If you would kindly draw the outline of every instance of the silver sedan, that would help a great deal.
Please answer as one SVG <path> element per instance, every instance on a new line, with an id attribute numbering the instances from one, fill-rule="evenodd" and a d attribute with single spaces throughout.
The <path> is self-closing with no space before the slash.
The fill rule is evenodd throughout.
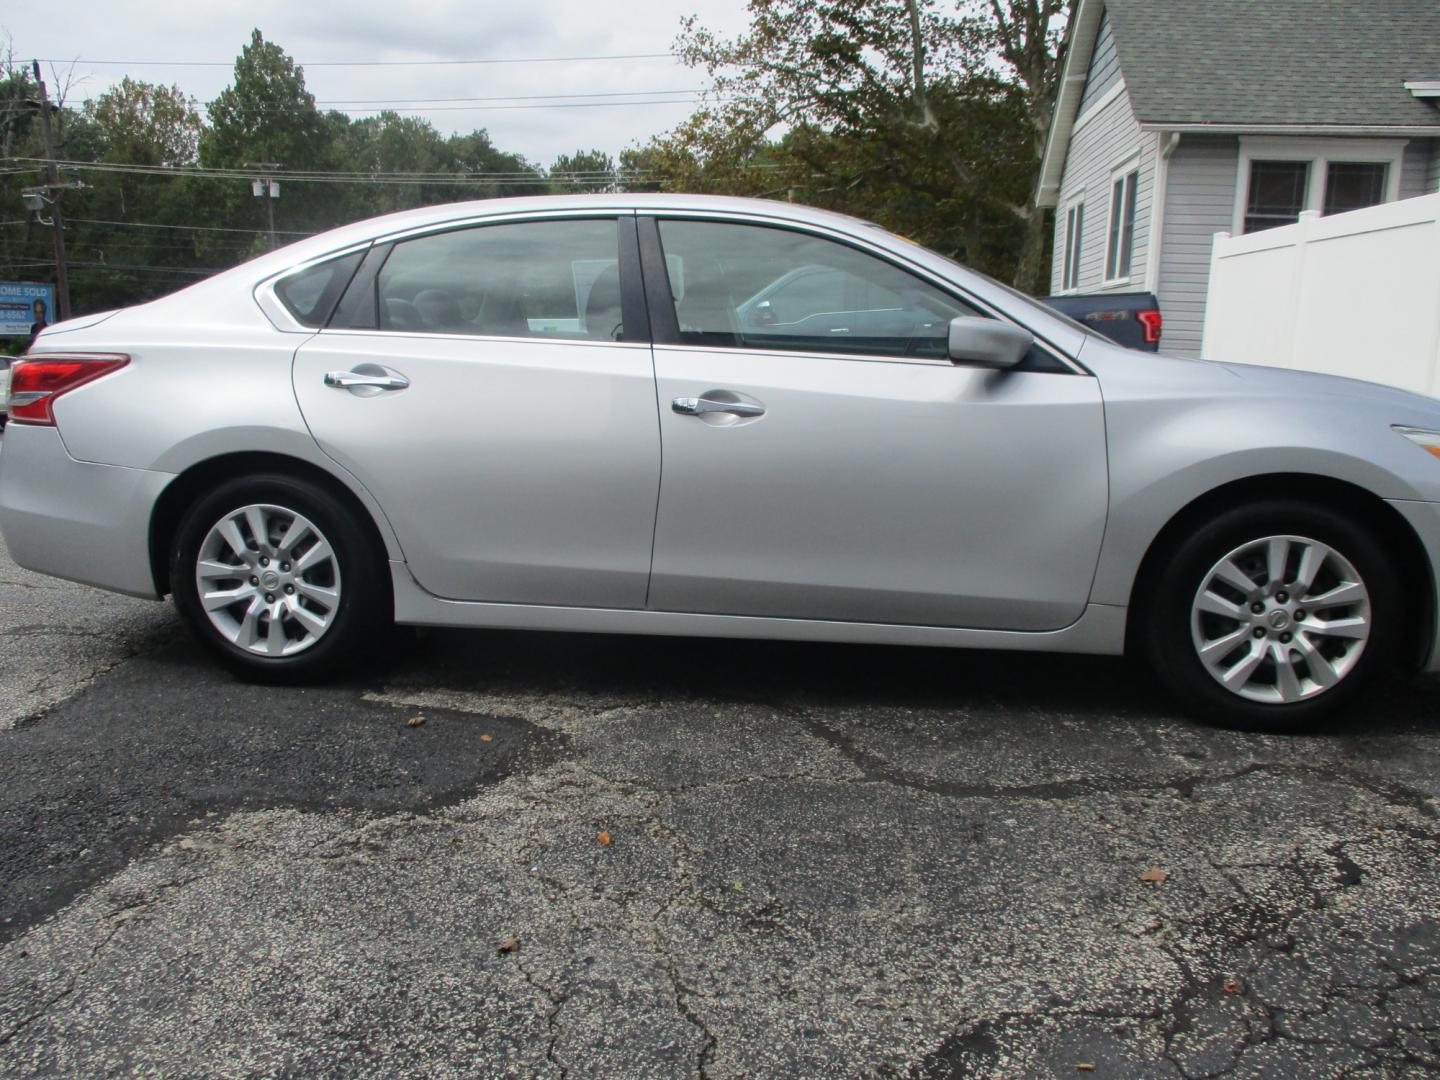
<path id="1" fill-rule="evenodd" d="M 1440 667 L 1436 587 L 1440 542 L 1440 402 L 1360 382 L 1128 352 L 999 284 L 866 222 L 786 204 L 704 197 L 622 195 L 493 201 L 434 207 L 367 221 L 303 241 L 149 304 L 51 326 L 14 371 L 0 471 L 0 527 L 17 562 L 39 571 L 153 599 L 171 594 L 183 617 L 220 658 L 248 676 L 282 682 L 322 677 L 367 655 L 388 623 L 815 640 L 1145 655 L 1188 706 L 1219 721 L 1283 728 L 1314 721 L 1383 671 Z"/>

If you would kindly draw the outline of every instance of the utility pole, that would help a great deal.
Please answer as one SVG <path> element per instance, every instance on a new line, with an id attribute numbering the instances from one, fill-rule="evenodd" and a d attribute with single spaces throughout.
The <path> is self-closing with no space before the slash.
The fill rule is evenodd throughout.
<path id="1" fill-rule="evenodd" d="M 278 180 L 268 176 L 252 178 L 252 195 L 265 199 L 267 227 L 268 249 L 272 251 L 277 247 L 274 214 L 274 201 L 280 197 L 280 185 Z M 246 168 L 252 168 L 269 170 L 279 168 L 278 163 L 268 162 L 246 162 Z"/>
<path id="2" fill-rule="evenodd" d="M 52 210 L 52 228 L 56 274 L 57 321 L 68 319 L 70 314 L 70 297 L 64 239 L 64 223 L 61 201 L 62 190 L 67 186 L 60 183 L 54 147 L 49 104 L 45 85 L 38 60 L 33 60 L 33 70 L 39 89 L 42 127 L 47 165 L 47 186 L 53 195 Z"/>

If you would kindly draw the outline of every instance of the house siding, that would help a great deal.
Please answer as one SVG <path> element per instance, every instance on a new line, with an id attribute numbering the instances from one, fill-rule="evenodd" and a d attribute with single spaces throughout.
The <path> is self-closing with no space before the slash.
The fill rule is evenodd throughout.
<path id="1" fill-rule="evenodd" d="M 1116 46 L 1107 12 L 1102 14 L 1085 86 L 1077 116 L 1083 116 L 1089 107 L 1120 80 L 1121 74 Z"/>
<path id="2" fill-rule="evenodd" d="M 1431 160 L 1431 145 L 1434 140 L 1424 139 L 1412 139 L 1406 146 L 1403 154 L 1398 185 L 1398 198 L 1404 199 L 1424 194 L 1434 190 L 1433 185 L 1428 187 L 1428 172 Z"/>
<path id="3" fill-rule="evenodd" d="M 1233 137 L 1183 136 L 1168 162 L 1167 191 L 1157 292 L 1164 323 L 1162 350 L 1186 356 L 1198 356 L 1201 348 L 1213 236 L 1217 232 L 1232 230 L 1240 143 Z"/>
<path id="4" fill-rule="evenodd" d="M 1426 191 L 1430 193 L 1440 192 L 1440 138 L 1429 140 L 1430 149 Z"/>
<path id="5" fill-rule="evenodd" d="M 1085 203 L 1077 292 L 1105 292 L 1103 280 L 1108 231 L 1111 177 L 1113 170 L 1139 150 L 1135 226 L 1129 283 L 1109 286 L 1117 291 L 1137 291 L 1145 288 L 1158 137 L 1141 131 L 1132 111 L 1128 94 L 1121 93 L 1072 136 L 1064 169 L 1057 212 L 1051 293 L 1061 292 L 1065 238 L 1066 210 L 1071 199 L 1083 190 Z"/>

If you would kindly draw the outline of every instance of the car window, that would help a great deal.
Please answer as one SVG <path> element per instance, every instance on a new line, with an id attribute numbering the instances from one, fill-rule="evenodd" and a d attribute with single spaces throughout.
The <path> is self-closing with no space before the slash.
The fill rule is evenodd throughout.
<path id="1" fill-rule="evenodd" d="M 781 228 L 725 222 L 662 220 L 659 225 L 682 341 L 688 344 L 946 359 L 949 321 L 957 316 L 983 314 L 915 276 L 879 258 L 840 243 Z"/>
<path id="2" fill-rule="evenodd" d="M 489 225 L 429 235 L 397 243 L 377 276 L 379 328 L 415 332 L 589 340 L 621 340 L 622 332 L 617 220 L 609 219 L 566 219 Z"/>
<path id="3" fill-rule="evenodd" d="M 275 283 L 274 292 L 294 318 L 305 326 L 318 327 L 325 325 L 336 302 L 346 287 L 360 262 L 364 252 L 356 251 L 315 265 L 292 274 Z"/>

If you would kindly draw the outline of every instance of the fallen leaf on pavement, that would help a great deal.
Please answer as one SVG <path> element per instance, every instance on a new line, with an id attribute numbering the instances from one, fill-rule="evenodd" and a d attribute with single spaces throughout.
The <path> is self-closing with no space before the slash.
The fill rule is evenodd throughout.
<path id="1" fill-rule="evenodd" d="M 420 726 L 425 723 L 425 717 L 417 715 L 411 718 L 407 722 L 407 726 L 412 728 Z"/>
<path id="2" fill-rule="evenodd" d="M 483 734 L 479 737 L 481 742 L 490 742 L 493 740 L 493 736 L 489 734 Z"/>
<path id="3" fill-rule="evenodd" d="M 1153 883 L 1163 883 L 1170 877 L 1168 872 L 1158 867 L 1152 867 L 1140 875 L 1140 880 L 1144 882 Z"/>
<path id="4" fill-rule="evenodd" d="M 1074 1066 L 1077 1071 L 1086 1072 L 1091 1072 L 1095 1071 L 1096 1067 L 1093 1063 L 1087 1063 L 1078 1063 Z"/>
<path id="5" fill-rule="evenodd" d="M 519 940 L 515 938 L 511 938 L 501 943 L 497 948 L 497 952 L 501 954 L 509 953 L 515 951 L 519 946 Z"/>
<path id="6" fill-rule="evenodd" d="M 601 845 L 609 847 L 613 843 L 613 839 L 607 831 L 601 831 L 596 835 L 596 839 Z"/>

